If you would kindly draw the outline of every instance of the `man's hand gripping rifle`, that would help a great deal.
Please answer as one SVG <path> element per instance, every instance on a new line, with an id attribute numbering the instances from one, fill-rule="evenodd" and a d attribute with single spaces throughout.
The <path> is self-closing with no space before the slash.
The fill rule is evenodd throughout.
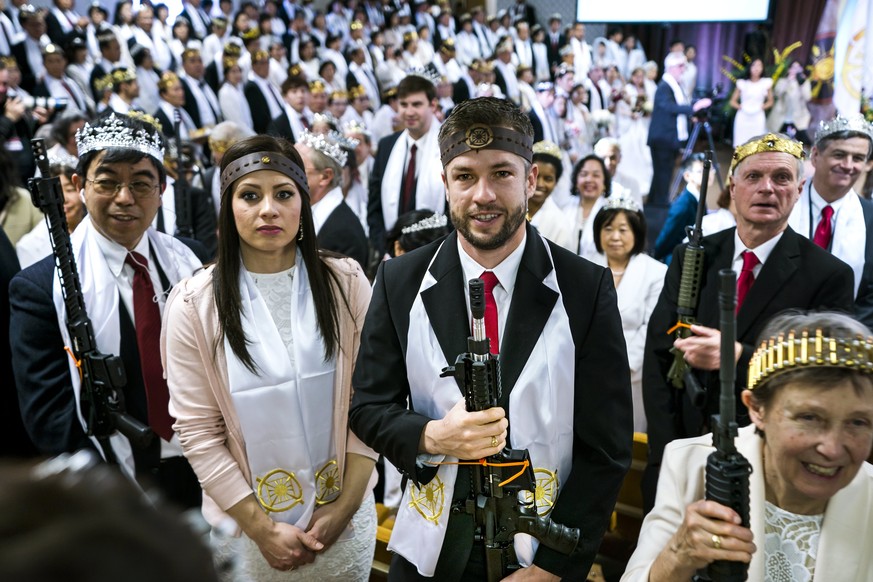
<path id="1" fill-rule="evenodd" d="M 59 178 L 48 178 L 50 171 L 44 140 L 35 138 L 30 144 L 42 177 L 29 179 L 29 187 L 33 204 L 45 213 L 65 305 L 67 326 L 72 344 L 70 348 L 77 363 L 81 379 L 81 411 L 86 423 L 86 433 L 98 440 L 108 463 L 118 464 L 108 438 L 117 430 L 129 439 L 134 446 L 147 447 L 154 435 L 151 429 L 126 413 L 122 388 L 126 383 L 126 376 L 121 357 L 101 353 L 97 346 L 92 323 L 87 314 L 64 211 L 64 197 Z"/>
<path id="2" fill-rule="evenodd" d="M 709 175 L 712 163 L 712 152 L 707 150 L 703 164 L 703 172 L 695 224 L 693 228 L 686 227 L 688 239 L 682 265 L 682 270 L 677 305 L 678 322 L 667 333 L 675 333 L 676 339 L 684 339 L 691 335 L 690 327 L 698 322 L 695 318 L 704 268 L 704 250 L 701 243 L 702 235 L 702 220 L 705 213 Z M 706 394 L 685 359 L 682 351 L 674 347 L 670 350 L 674 358 L 666 378 L 677 389 L 686 389 L 691 402 L 696 406 L 700 407 L 704 406 Z"/>
<path id="3" fill-rule="evenodd" d="M 705 477 L 705 495 L 707 500 L 712 500 L 732 509 L 741 517 L 741 525 L 748 528 L 750 520 L 749 482 L 752 469 L 750 463 L 735 447 L 735 439 L 737 435 L 735 381 L 736 372 L 734 355 L 736 336 L 736 272 L 725 269 L 720 271 L 719 289 L 721 348 L 719 414 L 712 416 L 713 442 L 716 450 L 708 456 Z M 747 579 L 748 563 L 733 561 L 715 561 L 708 567 L 707 574 L 713 582 L 740 582 Z"/>
<path id="4" fill-rule="evenodd" d="M 579 529 L 561 525 L 538 515 L 535 500 L 536 484 L 528 450 L 506 448 L 496 455 L 481 460 L 472 471 L 473 499 L 467 501 L 467 511 L 474 515 L 477 531 L 477 539 L 484 541 L 489 582 L 500 580 L 514 570 L 519 568 L 513 546 L 513 538 L 516 533 L 525 533 L 534 537 L 542 544 L 556 551 L 569 555 L 576 549 L 580 535 Z M 490 353 L 490 342 L 486 335 L 484 317 L 485 310 L 484 285 L 481 279 L 474 279 L 469 282 L 470 301 L 473 319 L 473 334 L 468 339 L 468 352 L 458 356 L 454 366 L 445 368 L 441 376 L 453 376 L 464 387 L 466 408 L 470 412 L 486 410 L 497 406 L 501 391 L 499 359 Z M 519 494 L 524 491 L 528 492 L 529 503 L 521 500 Z"/>

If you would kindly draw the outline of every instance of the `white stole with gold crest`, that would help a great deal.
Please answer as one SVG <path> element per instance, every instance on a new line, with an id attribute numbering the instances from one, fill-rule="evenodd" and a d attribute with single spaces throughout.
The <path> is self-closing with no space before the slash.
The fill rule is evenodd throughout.
<path id="1" fill-rule="evenodd" d="M 559 297 L 511 393 L 509 418 L 512 448 L 529 449 L 537 481 L 537 504 L 539 516 L 548 515 L 571 468 L 573 441 L 573 413 L 575 370 L 575 347 L 569 325 L 569 318 Z M 410 482 L 402 498 L 388 548 L 414 564 L 422 576 L 434 576 L 447 527 L 458 465 L 443 464 L 430 482 L 419 488 Z M 434 419 L 442 418 L 463 396 L 454 378 L 440 378 L 440 372 L 447 364 L 421 298 L 421 293 L 436 283 L 429 266 L 410 312 L 406 361 L 413 405 L 416 412 Z M 524 566 L 532 564 L 538 542 L 526 534 L 517 534 L 515 538 L 515 549 L 520 563 Z M 560 295 L 554 268 L 542 282 Z M 530 494 L 521 493 L 522 500 L 531 502 Z M 445 457 L 444 463 L 457 462 L 457 458 Z"/>
<path id="2" fill-rule="evenodd" d="M 258 369 L 252 373 L 236 356 L 224 338 L 229 387 L 244 438 L 254 493 L 262 507 L 272 519 L 306 529 L 315 507 L 335 500 L 340 492 L 340 487 L 333 430 L 334 384 L 336 357 L 325 362 L 323 338 L 317 331 L 317 317 L 304 262 L 298 259 L 293 279 L 291 300 L 294 364 L 290 358 L 265 301 L 248 272 L 241 268 L 240 287 L 242 303 L 241 317 L 249 352 Z"/>

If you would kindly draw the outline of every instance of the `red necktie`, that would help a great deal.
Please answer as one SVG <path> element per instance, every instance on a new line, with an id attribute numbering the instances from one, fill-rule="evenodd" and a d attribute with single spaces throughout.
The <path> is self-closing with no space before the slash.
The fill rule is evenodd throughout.
<path id="1" fill-rule="evenodd" d="M 490 271 L 484 271 L 480 277 L 484 284 L 485 296 L 485 322 L 486 334 L 490 341 L 490 350 L 492 354 L 499 354 L 498 312 L 496 302 L 493 295 L 493 289 L 499 282 L 495 274 Z"/>
<path id="2" fill-rule="evenodd" d="M 830 246 L 832 235 L 831 221 L 834 211 L 832 207 L 827 204 L 822 210 L 822 217 L 816 228 L 814 235 L 813 242 L 817 245 L 827 250 Z"/>
<path id="3" fill-rule="evenodd" d="M 170 415 L 168 409 L 169 397 L 167 384 L 164 378 L 160 352 L 161 317 L 148 267 L 148 260 L 137 252 L 130 252 L 124 262 L 134 269 L 133 292 L 134 315 L 137 343 L 147 400 L 149 424 L 162 439 L 169 441 L 173 435 L 172 425 L 174 420 Z"/>
<path id="4" fill-rule="evenodd" d="M 755 280 L 754 269 L 760 262 L 755 254 L 749 250 L 742 253 L 743 260 L 743 264 L 737 285 L 737 297 L 736 312 L 739 312 L 747 294 Z"/>
<path id="5" fill-rule="evenodd" d="M 72 101 L 75 105 L 81 109 L 84 109 L 78 99 L 72 88 L 65 80 L 61 79 L 60 83 L 65 90 L 70 96 Z"/>
<path id="6" fill-rule="evenodd" d="M 416 158 L 417 146 L 413 143 L 409 152 L 409 159 L 403 185 L 402 198 L 402 207 L 399 215 L 411 210 L 413 192 L 415 188 L 416 168 Z"/>

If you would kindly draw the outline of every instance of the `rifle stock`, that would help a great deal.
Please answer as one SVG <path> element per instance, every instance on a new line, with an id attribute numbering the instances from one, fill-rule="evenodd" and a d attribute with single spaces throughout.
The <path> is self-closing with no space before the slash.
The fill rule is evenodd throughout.
<path id="1" fill-rule="evenodd" d="M 64 210 L 64 195 L 58 177 L 50 178 L 50 169 L 43 139 L 33 139 L 31 146 L 42 177 L 29 179 L 29 187 L 33 204 L 44 212 L 48 224 L 52 247 L 65 305 L 67 326 L 72 344 L 70 348 L 80 365 L 81 385 L 80 407 L 86 426 L 86 434 L 97 439 L 108 463 L 118 464 L 108 438 L 117 430 L 129 439 L 134 446 L 147 447 L 154 435 L 150 428 L 125 412 L 123 389 L 126 383 L 126 376 L 122 360 L 118 356 L 101 353 L 97 346 L 92 323 L 87 313 Z"/>
<path id="2" fill-rule="evenodd" d="M 536 481 L 528 450 L 505 447 L 500 453 L 487 458 L 487 465 L 472 468 L 473 499 L 466 502 L 467 511 L 473 514 L 477 530 L 476 537 L 484 542 L 486 555 L 485 559 L 489 582 L 501 580 L 518 566 L 513 546 L 513 539 L 516 533 L 526 533 L 537 539 L 542 545 L 568 555 L 572 554 L 579 542 L 580 532 L 578 528 L 570 528 L 538 515 L 535 500 Z M 479 411 L 498 406 L 501 390 L 499 357 L 490 353 L 490 342 L 486 335 L 484 320 L 484 285 L 480 278 L 469 281 L 470 302 L 473 319 L 473 334 L 468 339 L 468 352 L 458 356 L 455 365 L 444 369 L 441 376 L 454 376 L 464 388 L 467 411 Z M 534 501 L 525 504 L 519 497 L 522 491 L 528 492 Z M 525 467 L 519 472 L 520 464 Z"/>

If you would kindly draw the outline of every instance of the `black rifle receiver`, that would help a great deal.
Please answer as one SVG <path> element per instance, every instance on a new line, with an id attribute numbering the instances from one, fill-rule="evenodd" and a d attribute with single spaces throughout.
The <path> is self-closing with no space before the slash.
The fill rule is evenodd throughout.
<path id="1" fill-rule="evenodd" d="M 176 156 L 176 165 L 177 177 L 174 183 L 176 222 L 176 236 L 193 238 L 193 224 L 190 192 L 188 183 L 180 133 L 181 121 L 181 114 L 177 107 L 174 111 L 174 121 Z"/>
<path id="2" fill-rule="evenodd" d="M 688 239 L 682 265 L 682 271 L 677 302 L 678 326 L 675 334 L 677 338 L 686 338 L 692 335 L 688 326 L 698 323 L 695 317 L 704 269 L 704 250 L 701 243 L 702 235 L 702 221 L 705 214 L 709 175 L 712 163 L 712 151 L 707 149 L 703 165 L 703 172 L 695 224 L 693 228 L 685 227 Z M 683 352 L 675 348 L 671 348 L 674 358 L 666 378 L 678 389 L 686 389 L 691 402 L 698 407 L 705 405 L 706 391 L 700 384 L 685 360 Z"/>
<path id="3" fill-rule="evenodd" d="M 705 475 L 705 495 L 707 500 L 715 501 L 736 511 L 741 518 L 743 527 L 749 527 L 750 521 L 749 483 L 752 470 L 750 463 L 736 448 L 734 441 L 737 435 L 735 382 L 736 300 L 736 272 L 724 268 L 719 273 L 719 297 L 721 341 L 720 366 L 720 390 L 719 413 L 712 416 L 713 442 L 716 450 L 708 456 Z M 715 561 L 707 569 L 707 574 L 713 582 L 740 582 L 747 579 L 748 563 L 733 561 Z"/>
<path id="4" fill-rule="evenodd" d="M 473 514 L 476 525 L 476 539 L 484 542 L 488 582 L 500 581 L 518 567 L 512 540 L 516 533 L 530 534 L 545 546 L 568 555 L 572 554 L 578 544 L 580 533 L 579 528 L 570 528 L 538 515 L 535 500 L 536 481 L 528 450 L 505 447 L 501 452 L 486 459 L 488 465 L 471 468 L 473 496 L 466 504 L 467 512 Z M 484 284 L 480 278 L 469 280 L 469 290 L 472 315 L 472 336 L 468 337 L 468 352 L 458 356 L 454 365 L 443 370 L 441 377 L 454 376 L 464 388 L 466 408 L 470 412 L 486 410 L 497 406 L 501 393 L 499 357 L 490 353 L 490 341 L 486 335 L 484 317 L 485 309 Z M 530 503 L 521 502 L 519 495 L 523 490 L 529 493 Z"/>
<path id="5" fill-rule="evenodd" d="M 81 384 L 80 409 L 86 424 L 86 434 L 98 440 L 108 463 L 118 464 L 108 438 L 117 430 L 130 440 L 134 446 L 146 448 L 154 436 L 152 430 L 125 412 L 123 389 L 126 383 L 126 376 L 122 360 L 118 356 L 101 353 L 97 346 L 92 323 L 87 313 L 64 212 L 64 196 L 59 177 L 50 178 L 50 169 L 43 139 L 32 139 L 31 146 L 41 177 L 28 180 L 32 203 L 45 214 L 65 305 L 67 326 L 72 344 L 70 348 L 80 364 Z"/>

